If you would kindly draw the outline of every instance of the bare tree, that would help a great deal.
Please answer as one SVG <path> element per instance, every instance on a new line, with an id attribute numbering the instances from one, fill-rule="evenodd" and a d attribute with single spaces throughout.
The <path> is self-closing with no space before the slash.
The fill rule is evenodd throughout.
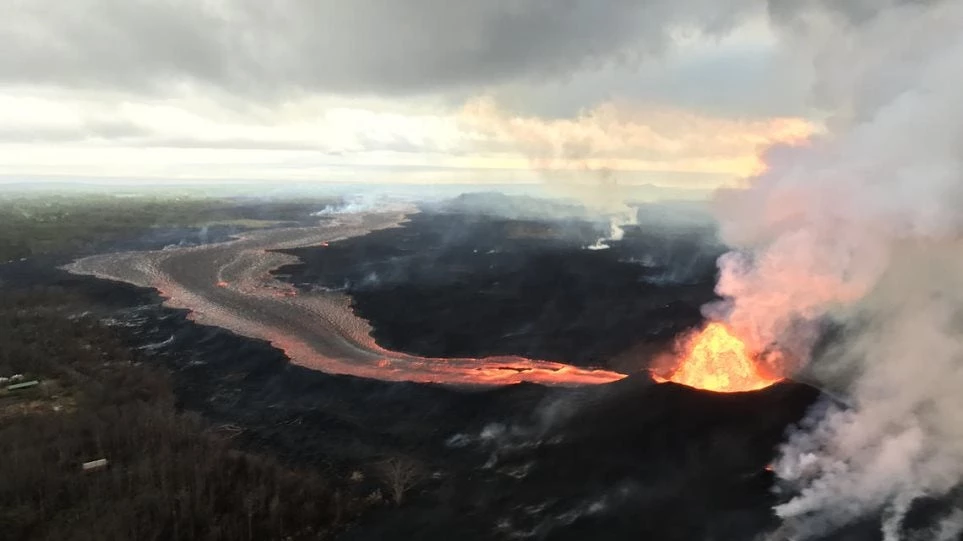
<path id="1" fill-rule="evenodd" d="M 419 462 L 409 457 L 403 456 L 394 456 L 379 462 L 375 469 L 379 477 L 385 484 L 395 505 L 401 505 L 405 494 L 420 481 L 423 475 L 423 469 Z"/>

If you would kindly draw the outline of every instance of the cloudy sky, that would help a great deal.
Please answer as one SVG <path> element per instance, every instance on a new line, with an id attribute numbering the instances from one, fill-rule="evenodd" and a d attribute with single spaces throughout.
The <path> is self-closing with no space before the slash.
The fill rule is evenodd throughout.
<path id="1" fill-rule="evenodd" d="M 820 127 L 820 113 L 811 106 L 808 64 L 793 57 L 778 35 L 774 6 L 760 0 L 189 0 L 2 0 L 0 67 L 0 180 L 95 179 L 140 182 L 162 179 L 492 183 L 541 182 L 556 176 L 609 175 L 621 182 L 704 189 L 728 183 L 759 168 L 758 150 L 773 142 L 799 140 Z"/>

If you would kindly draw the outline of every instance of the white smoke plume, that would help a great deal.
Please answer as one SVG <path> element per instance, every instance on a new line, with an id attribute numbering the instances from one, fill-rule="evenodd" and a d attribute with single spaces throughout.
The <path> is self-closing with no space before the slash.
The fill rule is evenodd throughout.
<path id="1" fill-rule="evenodd" d="M 493 97 L 472 100 L 464 109 L 461 118 L 465 130 L 483 135 L 482 141 L 515 150 L 526 158 L 531 168 L 538 172 L 544 190 L 553 195 L 580 202 L 592 216 L 605 222 L 610 230 L 588 248 L 598 250 L 609 248 L 608 241 L 620 241 L 626 225 L 637 225 L 638 205 L 653 197 L 653 191 L 669 198 L 688 198 L 708 193 L 699 189 L 680 190 L 640 181 L 657 171 L 666 170 L 696 174 L 746 174 L 758 165 L 758 149 L 774 142 L 797 141 L 809 135 L 815 127 L 805 119 L 791 117 L 763 120 L 725 119 L 647 104 L 613 101 L 582 112 L 577 118 L 548 120 L 519 114 L 501 108 Z M 734 2 L 744 8 L 752 4 L 758 12 L 762 2 Z M 717 31 L 692 23 L 710 36 L 720 35 Z M 701 10 L 693 7 L 693 15 Z"/>
<path id="2" fill-rule="evenodd" d="M 324 218 L 334 222 L 341 216 L 349 216 L 369 212 L 411 212 L 416 208 L 413 200 L 402 196 L 374 193 L 359 193 L 344 196 L 339 203 L 327 205 L 319 211 L 314 212 L 311 216 Z"/>
<path id="3" fill-rule="evenodd" d="M 638 209 L 626 205 L 626 209 L 621 212 L 613 214 L 609 219 L 609 229 L 607 237 L 600 238 L 593 244 L 587 247 L 590 250 L 599 250 L 611 248 L 607 241 L 619 241 L 623 239 L 625 234 L 625 226 L 634 225 L 638 225 Z"/>
<path id="4" fill-rule="evenodd" d="M 963 1 L 881 1 L 871 2 L 797 2 L 782 17 L 788 42 L 814 65 L 817 103 L 831 114 L 824 133 L 804 145 L 772 148 L 766 156 L 767 171 L 753 179 L 748 189 L 721 193 L 717 201 L 723 240 L 736 250 L 721 259 L 718 291 L 727 301 L 708 310 L 711 316 L 724 318 L 759 351 L 775 344 L 796 362 L 782 367 L 788 373 L 806 369 L 824 385 L 845 386 L 850 407 L 825 409 L 813 414 L 787 442 L 776 465 L 777 475 L 797 488 L 797 496 L 775 509 L 799 538 L 823 534 L 865 516 L 880 513 L 884 538 L 899 539 L 901 521 L 917 496 L 942 497 L 963 480 L 963 38 Z M 814 340 L 813 323 L 827 318 L 842 322 L 851 331 L 819 359 L 819 366 L 805 366 Z M 954 514 L 933 537 L 944 535 L 959 519 Z M 861 8 L 847 13 L 835 7 L 846 4 Z"/>

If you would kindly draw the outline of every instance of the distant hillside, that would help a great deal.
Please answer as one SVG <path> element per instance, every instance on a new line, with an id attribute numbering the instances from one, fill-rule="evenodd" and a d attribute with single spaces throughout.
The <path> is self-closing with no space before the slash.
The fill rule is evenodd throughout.
<path id="1" fill-rule="evenodd" d="M 449 200 L 424 206 L 427 210 L 449 213 L 492 216 L 509 219 L 538 220 L 578 219 L 591 221 L 608 220 L 604 216 L 593 213 L 577 202 L 570 200 L 556 200 L 523 195 L 509 195 L 497 192 L 476 192 L 462 194 Z M 639 225 L 654 226 L 666 226 L 692 228 L 713 228 L 715 223 L 704 201 L 680 200 L 669 200 L 657 202 L 638 202 L 630 199 L 626 204 L 637 209 L 637 220 Z"/>
<path id="2" fill-rule="evenodd" d="M 436 205 L 430 210 L 463 214 L 480 214 L 511 219 L 587 219 L 591 216 L 582 205 L 562 201 L 540 198 L 524 195 L 509 195 L 497 192 L 477 192 L 462 194 L 454 198 Z"/>

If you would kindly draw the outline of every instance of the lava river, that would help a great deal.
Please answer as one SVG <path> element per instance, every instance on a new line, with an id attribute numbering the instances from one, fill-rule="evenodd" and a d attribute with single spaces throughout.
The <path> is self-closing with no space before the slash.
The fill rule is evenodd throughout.
<path id="1" fill-rule="evenodd" d="M 165 305 L 190 310 L 191 318 L 200 323 L 222 327 L 245 336 L 267 340 L 284 351 L 293 363 L 326 372 L 387 380 L 477 385 L 495 385 L 525 382 L 562 385 L 602 384 L 621 379 L 626 375 L 611 371 L 586 369 L 554 362 L 511 356 L 478 358 L 427 358 L 386 350 L 372 340 L 370 324 L 353 313 L 347 295 L 333 292 L 302 293 L 274 279 L 270 271 L 298 259 L 271 250 L 320 245 L 337 240 L 365 234 L 371 230 L 397 226 L 404 218 L 399 214 L 360 214 L 344 218 L 337 225 L 257 231 L 228 242 L 180 249 L 106 254 L 81 259 L 67 266 L 68 271 L 157 289 L 165 299 Z"/>

